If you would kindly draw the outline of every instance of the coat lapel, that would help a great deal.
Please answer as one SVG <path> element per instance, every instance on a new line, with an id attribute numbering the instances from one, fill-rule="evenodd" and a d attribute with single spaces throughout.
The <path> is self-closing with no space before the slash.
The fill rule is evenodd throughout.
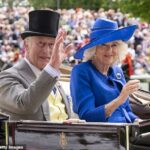
<path id="1" fill-rule="evenodd" d="M 71 108 L 70 103 L 68 99 L 69 98 L 67 98 L 65 93 L 59 82 L 58 81 L 56 85 L 62 97 L 64 103 L 66 107 L 66 111 L 68 115 L 69 119 L 71 116 Z"/>

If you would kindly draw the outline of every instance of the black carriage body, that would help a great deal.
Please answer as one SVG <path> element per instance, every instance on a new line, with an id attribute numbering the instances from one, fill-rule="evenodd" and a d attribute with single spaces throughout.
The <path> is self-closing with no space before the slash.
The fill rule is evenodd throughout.
<path id="1" fill-rule="evenodd" d="M 63 149 L 68 150 L 118 150 L 125 150 L 125 147 L 122 146 L 120 142 L 120 131 L 125 129 L 127 127 L 126 126 L 122 124 L 116 125 L 117 124 L 96 123 L 74 124 L 49 123 L 47 122 L 21 122 L 15 123 L 17 122 L 13 123 L 10 123 L 10 127 L 11 131 L 10 136 L 10 145 L 21 145 L 25 147 L 26 149 L 43 150 L 59 150 Z M 124 137 L 125 139 L 124 140 L 126 141 L 126 137 Z"/>

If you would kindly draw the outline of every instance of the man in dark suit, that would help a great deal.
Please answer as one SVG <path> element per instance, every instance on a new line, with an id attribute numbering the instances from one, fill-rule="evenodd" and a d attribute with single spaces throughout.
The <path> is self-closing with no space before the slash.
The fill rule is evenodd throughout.
<path id="1" fill-rule="evenodd" d="M 14 66 L 0 73 L 0 110 L 5 113 L 9 115 L 11 120 L 44 120 L 61 121 L 70 118 L 70 108 L 69 103 L 61 87 L 56 85 L 56 83 L 60 75 L 59 68 L 62 62 L 69 53 L 71 48 L 71 44 L 64 48 L 63 44 L 66 33 L 64 30 L 59 30 L 58 34 L 57 34 L 60 15 L 56 12 L 48 10 L 36 10 L 29 13 L 29 30 L 22 33 L 21 36 L 24 41 L 24 46 L 26 50 L 26 54 L 24 59 Z M 50 93 L 54 96 L 52 99 L 48 100 Z M 59 91 L 59 96 L 55 96 L 56 91 Z"/>

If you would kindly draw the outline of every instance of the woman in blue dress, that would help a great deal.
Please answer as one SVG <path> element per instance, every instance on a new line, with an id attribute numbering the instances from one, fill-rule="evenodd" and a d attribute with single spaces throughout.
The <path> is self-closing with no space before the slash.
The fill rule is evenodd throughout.
<path id="1" fill-rule="evenodd" d="M 75 57 L 77 59 L 82 59 L 85 61 L 73 67 L 71 75 L 71 84 L 70 86 L 71 90 L 71 94 L 73 102 L 73 108 L 74 112 L 78 114 L 80 119 L 84 119 L 84 120 L 92 122 L 118 122 L 129 123 L 133 122 L 139 118 L 133 113 L 129 104 L 129 100 L 128 98 L 130 94 L 139 89 L 139 84 L 140 84 L 139 80 L 131 80 L 126 83 L 123 73 L 120 67 L 116 65 L 119 60 L 121 60 L 127 48 L 125 41 L 128 41 L 133 34 L 137 26 L 135 25 L 130 26 L 119 29 L 117 23 L 113 21 L 106 19 L 97 19 L 91 31 L 90 36 L 90 42 L 76 52 Z"/>

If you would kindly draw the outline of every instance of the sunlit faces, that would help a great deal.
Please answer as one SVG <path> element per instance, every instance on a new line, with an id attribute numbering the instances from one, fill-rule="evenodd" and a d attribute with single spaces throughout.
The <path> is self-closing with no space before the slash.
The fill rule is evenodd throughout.
<path id="1" fill-rule="evenodd" d="M 27 59 L 29 60 L 31 64 L 32 64 L 41 70 L 47 65 L 50 60 L 50 59 L 52 52 L 55 40 L 55 38 L 42 36 L 32 36 L 34 37 L 30 37 L 26 39 L 25 40 L 26 54 Z"/>
<path id="2" fill-rule="evenodd" d="M 97 61 L 102 64 L 105 65 L 112 65 L 118 58 L 118 44 L 120 43 L 116 42 L 112 42 L 108 43 L 101 45 L 96 46 L 95 58 L 96 60 Z"/>

